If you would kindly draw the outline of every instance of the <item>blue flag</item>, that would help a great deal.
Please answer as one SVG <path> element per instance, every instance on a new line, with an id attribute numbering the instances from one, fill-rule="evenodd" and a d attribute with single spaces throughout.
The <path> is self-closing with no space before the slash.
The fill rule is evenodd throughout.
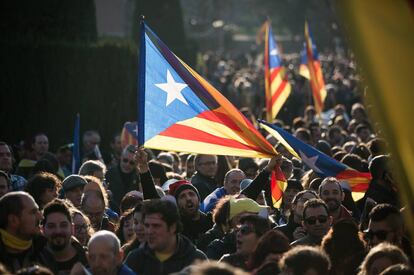
<path id="1" fill-rule="evenodd" d="M 367 189 L 371 178 L 371 174 L 357 171 L 340 162 L 321 152 L 315 148 L 303 142 L 284 130 L 274 125 L 268 123 L 262 120 L 259 120 L 259 124 L 274 137 L 294 156 L 302 160 L 304 164 L 313 170 L 319 177 L 335 177 L 339 180 L 345 183 L 346 182 L 349 187 L 353 192 L 364 193 Z"/>

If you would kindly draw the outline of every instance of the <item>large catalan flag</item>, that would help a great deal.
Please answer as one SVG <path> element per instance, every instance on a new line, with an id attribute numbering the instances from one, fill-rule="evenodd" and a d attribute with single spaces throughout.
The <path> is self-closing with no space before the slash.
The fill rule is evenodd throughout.
<path id="1" fill-rule="evenodd" d="M 271 145 L 257 130 L 232 104 L 204 79 L 186 64 L 171 52 L 168 48 L 144 22 L 141 22 L 139 91 L 138 98 L 139 112 L 138 116 L 139 144 L 149 148 L 172 151 L 181 151 L 200 154 L 229 155 L 248 157 L 271 157 L 278 154 Z M 273 199 L 279 201 L 285 186 L 281 187 L 279 192 L 280 196 Z"/>
<path id="2" fill-rule="evenodd" d="M 186 64 L 171 52 L 167 47 L 145 23 L 142 23 L 140 56 L 139 113 L 138 123 L 139 135 L 139 143 L 146 147 L 163 150 L 180 151 L 194 153 L 224 155 L 232 155 L 250 157 L 270 157 L 277 154 L 273 147 L 265 140 L 255 128 L 233 105 L 212 86 Z"/>
<path id="3" fill-rule="evenodd" d="M 291 86 L 286 77 L 285 72 L 285 68 L 281 65 L 281 60 L 277 46 L 273 36 L 271 25 L 269 19 L 265 24 L 265 50 L 264 54 L 265 76 L 266 109 L 267 117 L 267 122 L 272 122 L 280 110 L 290 94 L 291 90 Z"/>
<path id="4" fill-rule="evenodd" d="M 285 131 L 278 127 L 261 120 L 260 119 L 259 124 L 280 142 L 281 142 L 288 151 L 294 156 L 300 159 L 311 169 L 317 174 L 322 177 L 336 177 L 344 185 L 350 189 L 355 200 L 360 199 L 368 188 L 369 183 L 372 178 L 370 173 L 364 173 L 353 169 L 344 164 L 339 162 L 323 153 L 311 146 L 301 141 Z"/>
<path id="5" fill-rule="evenodd" d="M 327 95 L 324 82 L 321 65 L 318 54 L 316 46 L 313 41 L 309 28 L 308 24 L 309 23 L 305 22 L 305 38 L 304 49 L 301 54 L 301 63 L 299 71 L 300 75 L 301 75 L 310 80 L 310 81 L 315 108 L 318 114 L 322 113 L 324 106 L 324 102 Z"/>

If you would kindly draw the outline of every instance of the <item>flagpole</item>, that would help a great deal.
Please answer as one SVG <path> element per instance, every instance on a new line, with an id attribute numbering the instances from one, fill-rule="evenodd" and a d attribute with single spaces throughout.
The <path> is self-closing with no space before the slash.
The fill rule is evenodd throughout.
<path id="1" fill-rule="evenodd" d="M 140 19 L 140 36 L 139 59 L 139 63 L 138 61 L 139 66 L 137 92 L 137 125 L 138 130 L 136 134 L 137 136 L 138 146 L 142 146 L 144 143 L 144 132 L 145 110 L 144 108 L 145 104 L 145 70 L 146 66 L 145 61 L 146 52 L 145 41 L 145 16 L 141 14 Z"/>
<path id="2" fill-rule="evenodd" d="M 76 174 L 77 173 L 80 166 L 80 147 L 79 143 L 80 135 L 80 115 L 78 112 L 75 119 L 74 131 L 73 134 L 73 138 L 72 157 L 72 174 Z"/>

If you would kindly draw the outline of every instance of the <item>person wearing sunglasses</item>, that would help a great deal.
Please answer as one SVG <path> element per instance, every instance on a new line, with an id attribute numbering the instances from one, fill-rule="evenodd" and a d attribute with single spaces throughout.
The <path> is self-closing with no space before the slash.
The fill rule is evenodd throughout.
<path id="1" fill-rule="evenodd" d="M 247 271 L 247 261 L 249 256 L 254 250 L 261 236 L 265 233 L 270 230 L 270 224 L 268 219 L 255 214 L 252 214 L 244 216 L 240 219 L 240 225 L 236 229 L 236 252 L 231 254 L 225 254 L 220 260 L 220 262 L 225 262 L 231 264 L 232 266 L 241 268 Z"/>
<path id="2" fill-rule="evenodd" d="M 319 246 L 323 238 L 329 230 L 332 223 L 332 218 L 329 214 L 328 207 L 324 201 L 320 199 L 311 199 L 305 203 L 304 206 L 302 218 L 302 224 L 306 231 L 307 235 L 291 243 L 292 246 L 301 245 Z"/>
<path id="3" fill-rule="evenodd" d="M 364 233 L 369 247 L 371 248 L 383 242 L 387 242 L 395 245 L 399 247 L 410 257 L 412 256 L 411 250 L 407 240 L 404 236 L 404 228 L 403 219 L 401 214 L 398 208 L 389 204 L 379 204 L 371 210 L 369 216 L 369 220 L 368 229 Z"/>
<path id="4" fill-rule="evenodd" d="M 134 190 L 138 191 L 142 191 L 140 183 L 137 158 L 137 151 L 136 146 L 132 145 L 128 145 L 122 152 L 119 165 L 108 170 L 105 177 L 109 185 L 109 189 L 112 193 L 111 201 L 112 203 L 111 207 L 116 211 L 119 212 L 119 206 L 122 199 L 125 195 L 127 193 Z"/>

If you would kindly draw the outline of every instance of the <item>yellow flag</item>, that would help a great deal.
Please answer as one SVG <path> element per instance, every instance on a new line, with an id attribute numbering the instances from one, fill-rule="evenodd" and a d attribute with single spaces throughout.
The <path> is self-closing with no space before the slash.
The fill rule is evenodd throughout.
<path id="1" fill-rule="evenodd" d="M 367 88 L 367 99 L 371 107 L 375 120 L 379 122 L 391 147 L 395 174 L 399 183 L 399 193 L 403 201 L 408 207 L 406 221 L 412 233 L 414 229 L 412 215 L 412 205 L 414 185 L 414 124 L 412 120 L 414 116 L 414 66 L 414 8 L 408 0 L 398 0 L 394 1 L 382 0 L 344 0 L 339 2 L 339 11 L 342 12 L 345 30 L 349 31 L 349 37 L 359 63 L 363 69 L 363 75 Z"/>

